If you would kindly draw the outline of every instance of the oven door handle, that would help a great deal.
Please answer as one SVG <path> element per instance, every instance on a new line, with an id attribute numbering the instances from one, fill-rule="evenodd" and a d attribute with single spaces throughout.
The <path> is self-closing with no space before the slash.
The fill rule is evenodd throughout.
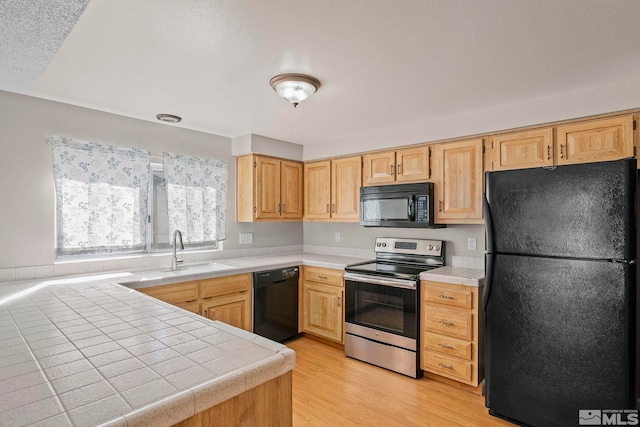
<path id="1" fill-rule="evenodd" d="M 389 286 L 400 288 L 412 289 L 416 289 L 416 281 L 390 278 L 382 278 L 352 273 L 344 273 L 344 280 L 348 280 L 357 282 L 366 283 Z"/>

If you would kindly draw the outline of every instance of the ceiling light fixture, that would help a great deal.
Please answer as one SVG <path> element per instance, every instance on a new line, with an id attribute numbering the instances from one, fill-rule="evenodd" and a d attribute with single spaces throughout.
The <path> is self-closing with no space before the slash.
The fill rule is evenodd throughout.
<path id="1" fill-rule="evenodd" d="M 320 88 L 321 84 L 319 80 L 313 77 L 304 74 L 288 73 L 275 76 L 270 80 L 270 84 L 279 96 L 287 100 L 297 107 L 298 103 L 301 102 L 314 93 Z"/>
<path id="2" fill-rule="evenodd" d="M 168 114 L 157 114 L 156 116 L 157 120 L 169 123 L 176 123 L 181 122 L 182 118 L 176 115 Z"/>

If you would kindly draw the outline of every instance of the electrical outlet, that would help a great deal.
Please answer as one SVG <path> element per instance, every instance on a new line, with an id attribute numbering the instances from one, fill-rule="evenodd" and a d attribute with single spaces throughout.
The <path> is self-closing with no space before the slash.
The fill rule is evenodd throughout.
<path id="1" fill-rule="evenodd" d="M 253 233 L 239 233 L 239 244 L 252 244 L 253 242 Z"/>
<path id="2" fill-rule="evenodd" d="M 477 243 L 476 238 L 470 237 L 468 239 L 468 250 L 471 251 L 475 251 L 476 249 L 476 245 Z"/>
<path id="3" fill-rule="evenodd" d="M 335 232 L 335 242 L 340 242 L 341 240 L 341 233 L 339 232 Z"/>

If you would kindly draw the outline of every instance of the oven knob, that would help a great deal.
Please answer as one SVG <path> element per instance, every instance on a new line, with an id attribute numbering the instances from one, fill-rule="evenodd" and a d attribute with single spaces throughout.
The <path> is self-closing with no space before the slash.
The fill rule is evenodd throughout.
<path id="1" fill-rule="evenodd" d="M 433 250 L 434 249 L 433 245 L 428 245 L 427 249 L 429 250 Z"/>
<path id="2" fill-rule="evenodd" d="M 386 243 L 382 243 L 382 247 L 386 247 L 388 245 Z"/>
<path id="3" fill-rule="evenodd" d="M 376 245 L 378 247 L 382 246 L 383 245 L 379 242 L 377 242 Z"/>
<path id="4" fill-rule="evenodd" d="M 440 250 L 440 246 L 436 245 L 435 248 L 436 251 Z"/>

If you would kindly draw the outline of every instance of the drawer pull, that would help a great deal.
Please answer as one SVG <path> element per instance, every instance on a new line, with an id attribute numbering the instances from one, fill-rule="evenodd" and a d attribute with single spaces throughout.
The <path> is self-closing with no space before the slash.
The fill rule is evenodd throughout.
<path id="1" fill-rule="evenodd" d="M 452 322 L 450 322 L 442 320 L 437 323 L 447 326 L 453 326 L 456 325 Z"/>
<path id="2" fill-rule="evenodd" d="M 185 302 L 187 303 L 191 303 L 197 301 L 197 299 L 192 299 L 194 300 L 189 300 Z"/>
<path id="3" fill-rule="evenodd" d="M 326 280 L 329 278 L 326 276 L 318 276 L 318 278 Z"/>
<path id="4" fill-rule="evenodd" d="M 445 369 L 452 370 L 454 369 L 453 366 L 444 364 L 442 363 L 438 363 L 438 366 L 443 368 Z"/>
<path id="5" fill-rule="evenodd" d="M 446 295 L 439 295 L 439 298 L 449 300 L 453 300 L 454 298 L 454 297 Z"/>
<path id="6" fill-rule="evenodd" d="M 445 349 L 452 350 L 454 349 L 454 347 L 446 344 L 440 343 L 438 343 L 438 346 Z"/>

